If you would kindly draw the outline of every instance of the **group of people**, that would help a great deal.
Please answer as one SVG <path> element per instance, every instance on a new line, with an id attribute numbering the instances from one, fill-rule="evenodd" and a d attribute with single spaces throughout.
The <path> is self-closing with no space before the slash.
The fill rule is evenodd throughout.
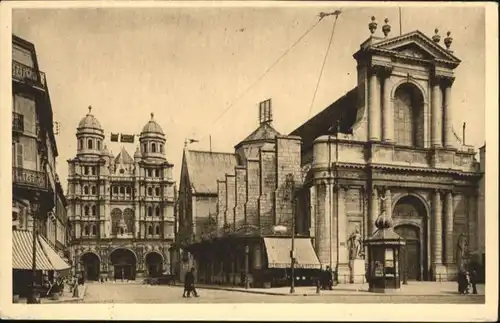
<path id="1" fill-rule="evenodd" d="M 477 274 L 475 269 L 472 269 L 471 272 L 467 271 L 465 268 L 461 268 L 458 274 L 458 292 L 461 294 L 468 294 L 470 293 L 470 289 L 472 286 L 472 294 L 477 294 L 477 286 L 476 288 L 477 280 Z"/>
<path id="2" fill-rule="evenodd" d="M 321 271 L 320 277 L 318 278 L 317 283 L 317 287 L 318 289 L 327 290 L 332 290 L 333 288 L 334 276 L 332 270 L 329 266 L 326 266 L 326 269 Z"/>
<path id="3" fill-rule="evenodd" d="M 184 286 L 183 297 L 186 298 L 190 298 L 192 292 L 195 297 L 199 297 L 194 284 L 195 283 L 195 279 L 194 275 L 195 269 L 193 268 L 192 267 L 190 271 L 186 273 L 184 282 Z"/>

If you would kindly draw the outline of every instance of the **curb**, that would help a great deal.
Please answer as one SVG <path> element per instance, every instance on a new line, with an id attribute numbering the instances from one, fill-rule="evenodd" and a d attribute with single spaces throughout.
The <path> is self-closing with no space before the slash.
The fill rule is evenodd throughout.
<path id="1" fill-rule="evenodd" d="M 360 295 L 360 291 L 353 290 L 351 293 L 319 293 L 321 294 L 313 293 L 301 293 L 287 294 L 275 292 L 270 291 L 270 292 L 251 290 L 243 290 L 228 288 L 212 286 L 201 286 L 196 288 L 199 289 L 222 290 L 227 291 L 245 293 L 266 295 L 277 296 L 287 296 L 291 297 L 298 296 L 312 296 L 310 297 L 324 296 L 373 296 L 377 295 L 382 296 L 414 296 L 431 297 L 440 296 L 442 297 L 451 295 L 437 294 L 420 294 L 392 293 L 370 293 L 367 291 L 361 291 L 364 293 Z M 470 294 L 469 297 L 485 297 L 485 295 L 476 295 Z M 175 287 L 184 287 L 181 285 L 169 285 Z M 459 295 L 458 293 L 455 295 Z"/>

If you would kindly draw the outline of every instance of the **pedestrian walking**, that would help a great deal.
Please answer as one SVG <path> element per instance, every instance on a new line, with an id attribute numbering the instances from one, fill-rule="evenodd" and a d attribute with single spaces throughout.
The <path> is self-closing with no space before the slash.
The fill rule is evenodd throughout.
<path id="1" fill-rule="evenodd" d="M 190 297 L 191 291 L 195 297 L 199 297 L 194 284 L 195 279 L 194 278 L 194 274 L 195 268 L 190 268 L 192 269 L 188 272 L 187 272 L 185 276 L 184 287 L 183 297 L 191 298 Z"/>
<path id="2" fill-rule="evenodd" d="M 475 269 L 473 268 L 470 274 L 470 283 L 472 286 L 472 293 L 474 294 L 478 294 L 477 291 L 477 285 L 476 287 L 477 281 L 477 273 Z"/>

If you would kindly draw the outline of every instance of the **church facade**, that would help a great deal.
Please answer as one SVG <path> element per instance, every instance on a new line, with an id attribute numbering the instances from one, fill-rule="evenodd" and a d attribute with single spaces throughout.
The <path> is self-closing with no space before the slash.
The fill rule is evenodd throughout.
<path id="1" fill-rule="evenodd" d="M 231 162 L 220 167 L 214 162 L 209 163 L 213 169 L 204 174 L 204 182 L 212 181 L 211 213 L 198 214 L 190 208 L 187 221 L 180 207 L 178 245 L 190 254 L 181 260 L 198 268 L 198 278 L 209 283 L 244 284 L 258 280 L 268 286 L 280 279 L 290 280 L 291 258 L 304 269 L 332 267 L 340 284 L 365 280 L 365 268 L 352 268 L 353 260 L 367 266 L 362 242 L 374 233 L 376 219 L 383 211 L 392 217 L 396 232 L 407 241 L 399 260 L 405 280 L 454 280 L 460 267 L 475 264 L 480 266 L 481 260 L 475 256 L 484 244 L 483 226 L 484 222 L 484 200 L 480 198 L 480 182 L 485 172 L 475 158 L 476 149 L 465 144 L 453 127 L 454 114 L 453 95 L 454 72 L 461 62 L 451 50 L 452 38 L 448 32 L 442 43 L 438 31 L 430 37 L 418 31 L 392 37 L 388 21 L 381 27 L 383 35 L 377 36 L 377 23 L 373 17 L 369 27 L 371 34 L 354 55 L 357 65 L 357 86 L 285 137 L 269 127 L 269 113 L 261 111 L 261 126 L 245 140 L 235 147 L 235 153 L 226 155 Z M 189 194 L 182 195 L 182 188 L 196 188 L 196 175 L 185 151 L 179 205 L 193 205 Z M 291 236 L 292 231 L 299 242 L 292 249 Z M 310 275 L 304 271 L 292 279 L 299 280 Z M 278 268 L 284 269 L 276 275 L 269 271 Z M 287 178 L 292 178 L 293 190 L 289 187 Z M 314 256 L 309 255 L 310 243 L 314 251 Z M 283 229 L 281 234 L 277 234 L 276 227 Z M 199 223 L 206 223 L 203 232 Z"/>
<path id="2" fill-rule="evenodd" d="M 73 238 L 71 245 L 71 254 L 75 265 L 75 273 L 82 274 L 87 280 L 110 279 L 122 279 L 133 280 L 140 277 L 155 276 L 170 270 L 170 249 L 174 236 L 174 206 L 175 184 L 172 178 L 173 165 L 165 159 L 166 140 L 164 132 L 151 115 L 151 120 L 147 122 L 139 136 L 139 145 L 132 157 L 123 146 L 116 157 L 107 149 L 103 127 L 92 114 L 89 106 L 89 112 L 79 123 L 76 134 L 77 144 L 77 152 L 75 158 L 68 160 L 68 215 L 71 221 Z"/>

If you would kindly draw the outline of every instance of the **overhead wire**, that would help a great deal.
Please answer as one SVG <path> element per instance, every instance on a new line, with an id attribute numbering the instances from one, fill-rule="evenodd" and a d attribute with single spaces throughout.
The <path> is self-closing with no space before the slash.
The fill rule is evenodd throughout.
<path id="1" fill-rule="evenodd" d="M 310 117 L 313 107 L 317 93 L 321 80 L 324 69 L 328 56 L 332 43 L 333 37 L 335 32 L 336 24 L 338 19 L 338 15 L 336 15 L 335 18 L 332 29 L 328 45 L 321 68 L 320 72 L 316 86 L 310 106 L 308 115 L 308 119 Z"/>
<path id="2" fill-rule="evenodd" d="M 238 101 L 242 98 L 259 82 L 283 59 L 289 52 L 299 44 L 302 39 L 306 36 L 323 20 L 324 16 L 320 16 L 318 21 L 316 22 L 289 47 L 283 54 L 279 56 L 263 74 L 240 94 L 211 124 L 212 126 L 218 122 L 227 112 L 233 108 Z M 205 138 L 207 136 L 203 136 L 200 140 Z"/>

